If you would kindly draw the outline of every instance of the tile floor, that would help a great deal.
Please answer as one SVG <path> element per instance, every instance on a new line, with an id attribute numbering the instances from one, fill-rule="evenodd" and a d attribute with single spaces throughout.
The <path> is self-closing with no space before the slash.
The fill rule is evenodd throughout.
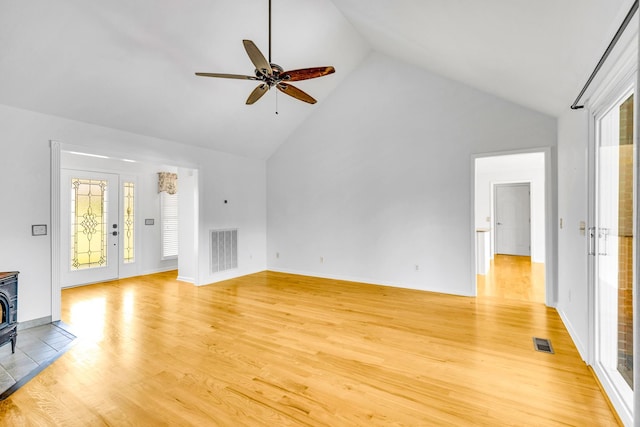
<path id="1" fill-rule="evenodd" d="M 67 350 L 77 338 L 62 326 L 60 322 L 48 324 L 18 331 L 17 343 L 15 353 L 11 354 L 11 344 L 7 343 L 0 348 L 0 400 L 5 398 L 22 384 L 34 376 Z"/>

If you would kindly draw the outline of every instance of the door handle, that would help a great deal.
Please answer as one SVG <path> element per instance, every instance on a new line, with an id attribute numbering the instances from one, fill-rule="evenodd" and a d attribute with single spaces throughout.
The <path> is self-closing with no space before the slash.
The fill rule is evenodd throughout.
<path id="1" fill-rule="evenodd" d="M 595 227 L 589 227 L 588 230 L 588 255 L 595 256 Z"/>

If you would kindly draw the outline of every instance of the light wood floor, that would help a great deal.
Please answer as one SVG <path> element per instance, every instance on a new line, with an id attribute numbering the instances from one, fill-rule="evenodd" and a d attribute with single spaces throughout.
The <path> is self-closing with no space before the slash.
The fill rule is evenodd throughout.
<path id="1" fill-rule="evenodd" d="M 1 425 L 73 426 L 248 425 L 284 426 L 288 425 L 337 426 L 360 425 L 457 426 L 475 425 L 596 426 L 616 425 L 616 421 L 587 367 L 579 356 L 555 310 L 541 304 L 494 298 L 471 298 L 266 272 L 199 288 L 175 280 L 173 272 L 63 290 L 63 319 L 82 337 L 72 349 L 0 405 Z M 533 351 L 533 335 L 551 339 L 557 354 L 551 355 Z"/>
<path id="2" fill-rule="evenodd" d="M 501 255 L 495 255 L 490 264 L 490 269 L 486 275 L 477 275 L 477 291 L 479 296 L 489 296 L 533 302 L 545 303 L 545 278 L 544 263 L 531 263 L 531 257 L 525 256 Z"/>

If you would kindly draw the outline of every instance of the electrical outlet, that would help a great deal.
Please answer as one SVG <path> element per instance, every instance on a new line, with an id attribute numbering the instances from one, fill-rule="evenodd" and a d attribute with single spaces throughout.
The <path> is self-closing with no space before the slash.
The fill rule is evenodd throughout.
<path id="1" fill-rule="evenodd" d="M 279 259 L 280 257 L 280 256 L 279 252 L 276 252 L 276 259 Z"/>
<path id="2" fill-rule="evenodd" d="M 415 265 L 415 270 L 418 271 L 419 271 L 420 268 L 418 264 Z"/>
<path id="3" fill-rule="evenodd" d="M 324 258 L 322 255 L 320 258 L 320 263 L 324 263 Z"/>

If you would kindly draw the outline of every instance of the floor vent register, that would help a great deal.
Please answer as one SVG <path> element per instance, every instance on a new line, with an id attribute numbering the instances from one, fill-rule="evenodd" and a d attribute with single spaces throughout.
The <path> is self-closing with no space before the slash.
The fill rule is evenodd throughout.
<path id="1" fill-rule="evenodd" d="M 534 347 L 536 351 L 544 352 L 545 353 L 554 354 L 554 352 L 553 348 L 549 339 L 540 338 L 536 337 L 533 337 Z"/>

